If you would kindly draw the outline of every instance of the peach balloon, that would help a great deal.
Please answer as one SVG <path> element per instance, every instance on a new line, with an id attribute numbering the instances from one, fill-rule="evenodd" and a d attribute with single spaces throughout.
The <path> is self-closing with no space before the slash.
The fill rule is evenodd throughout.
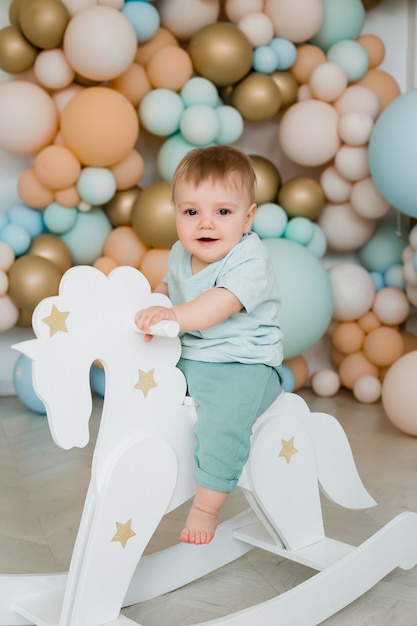
<path id="1" fill-rule="evenodd" d="M 354 396 L 359 402 L 367 404 L 375 403 L 380 399 L 382 391 L 382 384 L 378 377 L 369 375 L 365 375 L 356 380 L 352 390 Z"/>
<path id="2" fill-rule="evenodd" d="M 133 106 L 137 107 L 140 103 L 142 99 L 152 88 L 147 75 L 145 68 L 137 63 L 132 63 L 126 71 L 108 83 L 108 86 L 118 91 L 126 97 L 131 102 Z"/>
<path id="3" fill-rule="evenodd" d="M 80 92 L 85 88 L 80 85 L 75 83 L 73 83 L 67 87 L 63 89 L 57 90 L 53 92 L 52 97 L 58 111 L 59 116 L 61 116 L 64 109 L 73 96 Z"/>
<path id="4" fill-rule="evenodd" d="M 147 251 L 143 258 L 139 269 L 145 276 L 150 284 L 152 290 L 162 281 L 167 269 L 169 250 L 153 248 Z"/>
<path id="5" fill-rule="evenodd" d="M 341 96 L 344 92 L 348 84 L 348 79 L 346 73 L 341 66 L 336 63 L 330 62 L 325 62 L 316 67 L 311 73 L 309 81 L 309 85 L 313 96 L 321 100 L 328 102 L 332 102 Z"/>
<path id="6" fill-rule="evenodd" d="M 369 176 L 353 184 L 350 199 L 351 206 L 358 215 L 368 219 L 377 219 L 387 214 L 390 210 L 391 206 L 387 201 L 380 193 L 375 184 L 373 178 Z"/>
<path id="7" fill-rule="evenodd" d="M 370 88 L 378 97 L 381 112 L 396 98 L 401 95 L 401 90 L 399 85 L 395 78 L 392 75 L 385 71 L 380 69 L 369 69 L 365 75 L 356 83 L 359 86 L 364 86 Z"/>
<path id="8" fill-rule="evenodd" d="M 264 11 L 266 15 L 270 18 L 274 26 L 274 31 L 276 36 L 285 38 L 295 43 L 300 43 L 312 38 L 322 26 L 324 15 L 324 9 L 322 0 L 290 0 L 265 0 Z"/>
<path id="9" fill-rule="evenodd" d="M 334 102 L 334 106 L 340 115 L 343 115 L 347 113 L 361 111 L 369 114 L 374 121 L 380 113 L 381 108 L 379 99 L 377 95 L 370 87 L 360 84 L 356 84 L 348 87 L 341 97 Z"/>
<path id="10" fill-rule="evenodd" d="M 135 31 L 131 23 L 122 12 L 106 6 L 94 6 L 74 15 L 71 19 L 66 29 L 63 42 L 63 50 L 68 61 L 77 74 L 95 81 L 103 81 L 110 80 L 123 73 L 128 68 L 135 58 L 137 47 L 137 39 Z"/>
<path id="11" fill-rule="evenodd" d="M 152 38 L 145 42 L 138 44 L 135 58 L 135 62 L 145 67 L 154 53 L 167 46 L 179 46 L 179 42 L 172 32 L 160 26 Z"/>
<path id="12" fill-rule="evenodd" d="M 335 395 L 339 391 L 340 387 L 340 379 L 338 373 L 331 369 L 323 369 L 318 371 L 312 376 L 311 383 L 312 389 L 317 396 L 324 397 L 331 397 Z"/>
<path id="13" fill-rule="evenodd" d="M 404 355 L 393 364 L 387 372 L 383 380 L 381 401 L 384 409 L 391 422 L 400 430 L 412 436 L 417 436 L 417 416 L 416 412 L 417 400 L 417 389 L 415 372 L 417 371 L 417 350 Z"/>
<path id="14" fill-rule="evenodd" d="M 133 149 L 123 160 L 113 165 L 109 169 L 115 178 L 117 190 L 125 190 L 130 188 L 137 184 L 143 176 L 144 170 L 144 160 L 141 154 L 137 150 Z"/>
<path id="15" fill-rule="evenodd" d="M 336 368 L 338 368 L 345 357 L 346 355 L 338 351 L 331 345 L 330 347 L 329 354 L 329 358 L 332 365 Z"/>
<path id="16" fill-rule="evenodd" d="M 304 84 L 308 82 L 312 73 L 318 66 L 326 61 L 326 54 L 318 47 L 311 44 L 303 44 L 297 47 L 297 56 L 294 63 L 289 70 L 300 84 Z"/>
<path id="17" fill-rule="evenodd" d="M 367 53 L 368 57 L 369 68 L 375 68 L 379 66 L 383 61 L 385 57 L 386 50 L 385 45 L 382 39 L 376 35 L 372 34 L 362 34 L 355 40 L 363 47 Z"/>
<path id="18" fill-rule="evenodd" d="M 377 366 L 370 362 L 362 351 L 361 351 L 347 355 L 340 364 L 338 372 L 342 385 L 351 391 L 355 383 L 361 376 L 370 375 L 378 378 L 379 371 Z"/>
<path id="19" fill-rule="evenodd" d="M 62 89 L 71 84 L 75 76 L 75 72 L 68 62 L 62 49 L 55 49 L 51 50 L 46 50 L 42 51 L 38 54 L 34 64 L 34 73 L 39 83 L 46 88 L 52 90 L 57 90 Z"/>
<path id="20" fill-rule="evenodd" d="M 131 226 L 121 226 L 112 230 L 107 237 L 104 243 L 103 252 L 104 256 L 114 259 L 119 266 L 125 265 L 138 268 L 144 256 L 148 249 L 146 245 L 140 240 Z"/>
<path id="21" fill-rule="evenodd" d="M 383 324 L 391 325 L 400 324 L 406 321 L 409 316 L 411 308 L 410 303 L 405 293 L 400 289 L 393 287 L 385 287 L 377 292 L 375 298 L 372 309 L 374 313 Z"/>
<path id="22" fill-rule="evenodd" d="M 155 88 L 165 88 L 174 91 L 179 91 L 184 85 L 193 75 L 193 67 L 191 59 L 187 51 L 177 46 L 165 46 L 153 54 L 146 67 L 147 74 L 151 85 Z"/>
<path id="23" fill-rule="evenodd" d="M 284 364 L 290 368 L 294 376 L 295 381 L 294 390 L 302 388 L 306 383 L 308 379 L 309 374 L 309 370 L 308 363 L 306 359 L 303 355 L 299 355 L 285 360 Z"/>
<path id="24" fill-rule="evenodd" d="M 298 102 L 284 112 L 279 128 L 278 134 L 281 147 L 284 153 L 294 162 L 305 166 L 313 166 L 322 165 L 334 157 L 340 145 L 340 140 L 338 132 L 338 123 L 339 117 L 333 106 L 325 102 L 313 100 Z"/>
<path id="25" fill-rule="evenodd" d="M 8 244 L 0 240 L 0 270 L 6 272 L 10 269 L 15 259 L 15 253 L 12 247 Z"/>
<path id="26" fill-rule="evenodd" d="M 368 154 L 368 146 L 363 146 L 355 147 L 346 145 L 342 145 L 335 154 L 334 163 L 336 169 L 343 178 L 351 182 L 355 182 L 363 179 L 369 176 L 370 172 Z"/>
<path id="27" fill-rule="evenodd" d="M 161 24 L 182 41 L 187 41 L 201 28 L 208 24 L 216 23 L 219 16 L 220 8 L 220 4 L 219 0 L 212 0 L 208 2 L 205 0 L 160 0 L 158 4 L 158 11 L 160 15 Z"/>
<path id="28" fill-rule="evenodd" d="M 93 267 L 101 271 L 107 275 L 114 269 L 118 266 L 117 262 L 112 258 L 104 256 L 101 256 L 93 262 Z"/>
<path id="29" fill-rule="evenodd" d="M 343 178 L 333 165 L 330 165 L 322 171 L 320 178 L 320 183 L 327 200 L 331 203 L 346 203 L 350 197 L 352 187 L 352 183 Z"/>
<path id="30" fill-rule="evenodd" d="M 79 159 L 83 164 L 93 166 L 102 167 L 114 165 L 126 157 L 135 146 L 139 131 L 139 123 L 137 113 L 127 98 L 115 90 L 100 86 L 96 86 L 84 90 L 74 96 L 63 110 L 61 121 L 61 132 L 64 143 Z"/>
<path id="31" fill-rule="evenodd" d="M 37 177 L 34 168 L 25 169 L 20 176 L 18 182 L 18 192 L 21 199 L 27 206 L 34 208 L 44 208 L 52 202 L 54 198 L 53 190 L 41 183 Z"/>
<path id="32" fill-rule="evenodd" d="M 417 335 L 411 332 L 405 330 L 401 330 L 399 331 L 402 337 L 404 346 L 404 353 L 406 353 L 417 350 Z"/>
<path id="33" fill-rule="evenodd" d="M 349 203 L 342 203 L 340 204 L 326 204 L 318 218 L 317 222 L 324 232 L 328 242 L 329 249 L 336 251 L 348 251 L 357 250 L 363 246 L 370 238 L 375 231 L 376 225 L 376 221 L 366 219 L 360 216 L 354 211 Z"/>
<path id="34" fill-rule="evenodd" d="M 398 331 L 388 326 L 381 326 L 367 334 L 364 341 L 363 351 L 368 360 L 378 367 L 389 367 L 404 354 L 404 347 L 402 337 Z"/>
<path id="35" fill-rule="evenodd" d="M 380 327 L 381 323 L 377 316 L 370 310 L 363 315 L 359 318 L 357 322 L 359 326 L 366 334 Z"/>
<path id="36" fill-rule="evenodd" d="M 347 321 L 345 322 L 341 322 L 335 327 L 331 336 L 331 340 L 334 348 L 343 354 L 349 354 L 360 351 L 362 348 L 365 337 L 365 333 L 355 321 Z"/>
<path id="37" fill-rule="evenodd" d="M 53 189 L 64 189 L 72 185 L 77 181 L 81 171 L 81 164 L 74 154 L 64 146 L 54 145 L 50 145 L 41 150 L 35 158 L 33 167 L 38 180 L 44 185 Z"/>
<path id="38" fill-rule="evenodd" d="M 52 142 L 58 127 L 58 115 L 54 102 L 44 89 L 39 86 L 29 82 L 17 81 L 11 81 L 0 86 L 0 148 L 11 153 L 21 155 L 33 155 L 47 145 Z"/>
<path id="39" fill-rule="evenodd" d="M 77 189 L 76 185 L 72 185 L 64 189 L 56 190 L 54 193 L 54 198 L 57 203 L 69 208 L 76 207 L 80 203 L 81 199 Z"/>

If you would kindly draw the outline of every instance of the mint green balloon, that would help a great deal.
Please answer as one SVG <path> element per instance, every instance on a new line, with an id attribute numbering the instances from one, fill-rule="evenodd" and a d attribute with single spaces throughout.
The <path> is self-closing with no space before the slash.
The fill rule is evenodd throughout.
<path id="1" fill-rule="evenodd" d="M 349 83 L 355 82 L 361 79 L 367 72 L 369 65 L 369 60 L 367 52 L 361 44 L 352 40 L 343 40 L 335 43 L 327 50 L 327 61 L 336 63 L 345 71 Z"/>
<path id="2" fill-rule="evenodd" d="M 404 249 L 408 244 L 408 233 L 398 231 L 396 224 L 393 220 L 391 223 L 387 223 L 377 226 L 372 236 L 362 248 L 358 251 L 360 263 L 369 271 L 375 271 L 384 274 L 391 266 L 402 264 L 402 253 Z"/>
<path id="3" fill-rule="evenodd" d="M 112 226 L 105 213 L 101 208 L 96 208 L 84 213 L 78 211 L 76 221 L 72 229 L 63 234 L 61 238 L 67 245 L 71 253 L 72 260 L 74 265 L 86 264 L 90 265 L 102 255 L 105 241 L 112 228 Z"/>
<path id="4" fill-rule="evenodd" d="M 324 14 L 322 25 L 319 30 L 310 41 L 310 43 L 319 47 L 325 52 L 336 42 L 349 39 L 354 40 L 358 37 L 362 30 L 365 22 L 365 9 L 361 0 L 322 0 L 323 4 Z"/>

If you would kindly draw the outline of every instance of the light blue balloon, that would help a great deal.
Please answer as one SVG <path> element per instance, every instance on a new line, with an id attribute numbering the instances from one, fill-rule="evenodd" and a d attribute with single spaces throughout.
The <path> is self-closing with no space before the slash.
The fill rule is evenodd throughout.
<path id="1" fill-rule="evenodd" d="M 195 104 L 186 108 L 182 115 L 180 122 L 180 132 L 186 141 L 197 146 L 207 146 L 213 143 L 220 130 L 220 122 L 215 109 L 209 105 L 201 104 Z"/>
<path id="2" fill-rule="evenodd" d="M 188 142 L 182 137 L 181 133 L 177 133 L 166 140 L 159 150 L 156 163 L 158 172 L 163 181 L 171 181 L 175 170 L 180 161 L 191 149 L 195 149 L 196 146 Z"/>
<path id="3" fill-rule="evenodd" d="M 72 260 L 74 265 L 92 265 L 103 253 L 103 248 L 106 238 L 113 228 L 103 209 L 97 208 L 84 213 L 78 212 L 76 221 L 72 229 L 63 234 L 60 238 L 66 243 L 71 252 Z"/>
<path id="4" fill-rule="evenodd" d="M 31 237 L 29 231 L 23 226 L 19 224 L 11 224 L 7 223 L 0 231 L 0 240 L 9 245 L 13 250 L 16 257 L 20 256 L 25 253 L 29 249 L 31 242 Z"/>
<path id="5" fill-rule="evenodd" d="M 163 88 L 160 88 L 149 91 L 142 99 L 138 110 L 140 120 L 144 127 L 152 134 L 163 137 L 167 137 L 174 134 L 179 130 L 180 120 L 185 108 L 184 102 L 179 94 L 171 90 Z"/>
<path id="6" fill-rule="evenodd" d="M 9 223 L 9 220 L 8 220 L 6 211 L 2 211 L 0 208 L 0 232 L 5 225 Z"/>
<path id="7" fill-rule="evenodd" d="M 413 266 L 416 273 L 417 275 L 417 252 L 415 252 L 413 256 Z"/>
<path id="8" fill-rule="evenodd" d="M 117 187 L 115 176 L 109 169 L 102 167 L 84 167 L 81 172 L 76 184 L 77 189 L 81 199 L 91 205 L 96 207 L 104 205 L 112 199 L 116 191 Z"/>
<path id="9" fill-rule="evenodd" d="M 124 5 L 121 11 L 129 21 L 133 27 L 135 31 L 138 43 L 141 43 L 147 41 L 153 37 L 160 25 L 160 17 L 156 8 L 152 5 L 145 2 L 131 2 Z"/>
<path id="10" fill-rule="evenodd" d="M 258 206 L 252 225 L 252 229 L 261 239 L 272 238 L 279 238 L 284 234 L 288 221 L 288 217 L 284 209 L 276 203 L 268 202 Z"/>
<path id="11" fill-rule="evenodd" d="M 242 136 L 244 129 L 244 121 L 242 116 L 238 110 L 231 106 L 227 105 L 220 105 L 215 110 L 219 120 L 219 131 L 215 138 L 215 142 L 219 144 L 231 144 L 237 141 Z"/>
<path id="12" fill-rule="evenodd" d="M 400 264 L 396 264 L 387 269 L 384 275 L 384 282 L 387 287 L 392 287 L 400 289 L 405 291 L 406 287 L 406 282 L 404 278 L 403 270 L 403 266 Z"/>
<path id="13" fill-rule="evenodd" d="M 400 264 L 402 261 L 402 254 L 404 249 L 408 244 L 408 235 L 405 233 L 398 234 L 396 225 L 393 221 L 392 223 L 384 223 L 377 226 L 372 236 L 362 248 L 358 252 L 360 262 L 369 272 L 374 271 L 384 274 L 391 266 Z"/>
<path id="14" fill-rule="evenodd" d="M 294 391 L 295 387 L 295 376 L 290 367 L 285 364 L 282 364 L 283 378 L 283 384 L 282 386 L 284 391 L 290 393 Z"/>
<path id="15" fill-rule="evenodd" d="M 324 12 L 323 22 L 319 30 L 309 42 L 325 51 L 327 51 L 335 42 L 347 39 L 355 40 L 362 31 L 365 21 L 366 14 L 364 6 L 361 0 L 322 0 Z"/>
<path id="16" fill-rule="evenodd" d="M 75 224 L 77 217 L 77 209 L 74 207 L 66 207 L 56 202 L 53 202 L 45 208 L 43 216 L 45 225 L 51 233 L 58 234 L 62 234 L 70 230 Z"/>
<path id="17" fill-rule="evenodd" d="M 16 204 L 9 208 L 7 212 L 8 221 L 13 224 L 18 224 L 24 227 L 28 232 L 32 238 L 44 233 L 44 225 L 42 213 L 41 211 L 34 209 L 23 204 Z"/>
<path id="18" fill-rule="evenodd" d="M 323 258 L 327 251 L 328 243 L 327 238 L 322 228 L 316 223 L 312 221 L 313 231 L 313 235 L 310 241 L 307 245 L 306 248 L 313 254 L 318 258 Z"/>
<path id="19" fill-rule="evenodd" d="M 256 48 L 253 52 L 253 67 L 254 71 L 266 74 L 270 74 L 276 70 L 278 65 L 279 58 L 276 52 L 273 48 L 268 45 L 263 45 Z"/>
<path id="20" fill-rule="evenodd" d="M 286 239 L 289 239 L 304 246 L 309 244 L 313 236 L 314 231 L 312 222 L 307 217 L 298 216 L 290 219 L 286 227 L 284 235 Z"/>
<path id="21" fill-rule="evenodd" d="M 370 276 L 374 284 L 375 290 L 378 291 L 380 290 L 386 286 L 384 280 L 383 274 L 380 272 L 374 271 L 370 271 Z"/>
<path id="22" fill-rule="evenodd" d="M 198 76 L 194 76 L 186 82 L 180 91 L 180 95 L 186 108 L 187 107 L 196 104 L 205 104 L 215 108 L 219 102 L 219 95 L 216 86 L 207 78 Z"/>
<path id="23" fill-rule="evenodd" d="M 330 47 L 327 52 L 327 61 L 336 63 L 345 71 L 349 83 L 355 82 L 361 79 L 367 71 L 369 66 L 369 57 L 364 47 L 357 42 L 352 40 L 343 40 L 337 42 Z"/>
<path id="24" fill-rule="evenodd" d="M 294 63 L 297 57 L 297 49 L 294 43 L 287 39 L 280 37 L 275 37 L 270 41 L 268 45 L 276 52 L 277 56 L 277 63 L 276 70 L 286 70 L 290 68 Z"/>
<path id="25" fill-rule="evenodd" d="M 388 104 L 376 120 L 370 137 L 368 155 L 370 170 L 374 182 L 381 195 L 394 207 L 400 212 L 413 217 L 417 217 L 417 178 L 416 174 L 417 152 L 417 127 L 416 122 L 417 100 L 417 87 L 395 98 Z"/>
<path id="26" fill-rule="evenodd" d="M 46 415 L 46 410 L 44 404 L 37 395 L 34 389 L 32 379 L 32 360 L 22 353 L 18 358 L 14 367 L 13 374 L 13 384 L 17 396 L 26 407 L 41 415 Z"/>
<path id="27" fill-rule="evenodd" d="M 280 321 L 283 334 L 284 359 L 300 355 L 312 346 L 324 335 L 331 321 L 333 312 L 333 291 L 329 276 L 322 262 L 303 246 L 287 239 L 270 238 L 262 240 L 270 255 L 276 275 L 282 299 L 282 305 L 280 313 Z"/>

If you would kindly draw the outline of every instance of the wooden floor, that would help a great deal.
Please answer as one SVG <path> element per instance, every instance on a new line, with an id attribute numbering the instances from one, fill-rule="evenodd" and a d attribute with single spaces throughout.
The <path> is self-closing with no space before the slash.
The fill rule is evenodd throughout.
<path id="1" fill-rule="evenodd" d="M 50 436 L 46 419 L 26 409 L 16 397 L 0 397 L 0 573 L 43 573 L 67 571 L 88 483 L 93 448 L 101 411 L 101 398 L 96 398 L 91 424 L 91 441 L 87 448 L 64 451 L 55 446 Z M 343 391 L 331 399 L 317 398 L 309 389 L 300 391 L 312 410 L 327 412 L 338 418 L 348 435 L 359 472 L 366 487 L 378 503 L 377 507 L 364 511 L 352 511 L 343 509 L 323 500 L 326 535 L 357 545 L 367 538 L 402 511 L 417 511 L 417 439 L 400 432 L 389 422 L 380 405 L 365 405 L 357 403 L 349 392 Z M 123 614 L 144 626 L 184 626 L 219 617 L 273 597 L 313 575 L 313 570 L 254 548 L 242 558 L 218 571 L 163 597 L 124 609 Z M 334 626 L 417 626 L 417 567 L 408 571 L 397 569 L 356 602 L 323 623 Z M 152 551 L 174 544 L 189 505 L 185 505 L 163 520 L 148 549 Z M 247 506 L 243 496 L 238 492 L 231 497 L 224 513 L 225 517 Z"/>

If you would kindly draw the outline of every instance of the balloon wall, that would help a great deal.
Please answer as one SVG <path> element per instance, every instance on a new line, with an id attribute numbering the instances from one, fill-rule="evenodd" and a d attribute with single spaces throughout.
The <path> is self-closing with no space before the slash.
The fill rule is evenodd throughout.
<path id="1" fill-rule="evenodd" d="M 169 249 L 177 238 L 170 196 L 170 182 L 178 161 L 194 146 L 234 144 L 251 155 L 258 180 L 257 197 L 258 210 L 253 227 L 269 249 L 282 291 L 286 389 L 292 391 L 309 384 L 317 395 L 334 396 L 343 386 L 362 404 L 381 400 L 389 418 L 406 433 L 417 434 L 416 417 L 400 422 L 395 416 L 396 396 L 412 397 L 412 377 L 398 383 L 401 359 L 417 350 L 417 337 L 412 328 L 417 300 L 417 183 L 414 173 L 417 156 L 416 106 L 417 90 L 407 68 L 407 49 L 399 43 L 398 32 L 410 33 L 407 1 L 369 0 L 13 0 L 1 4 L 0 40 L 0 347 L 7 372 L 0 371 L 0 393 L 15 393 L 28 405 L 33 404 L 30 382 L 21 362 L 10 367 L 11 343 L 31 333 L 31 315 L 39 300 L 56 293 L 63 273 L 71 266 L 88 263 L 106 273 L 123 264 L 141 269 L 153 287 L 164 275 Z"/>

